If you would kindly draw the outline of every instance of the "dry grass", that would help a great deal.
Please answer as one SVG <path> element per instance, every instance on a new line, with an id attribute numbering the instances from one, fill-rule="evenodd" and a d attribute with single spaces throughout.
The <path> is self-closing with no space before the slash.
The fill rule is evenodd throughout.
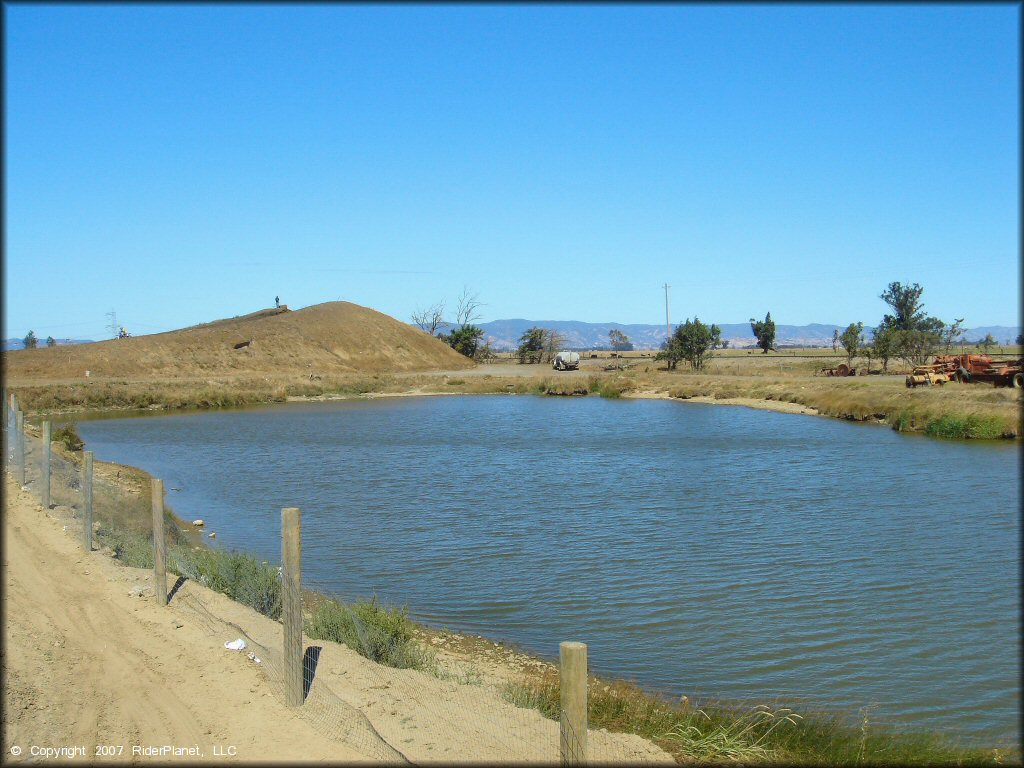
<path id="1" fill-rule="evenodd" d="M 954 438 L 1009 438 L 1021 436 L 1021 392 L 982 383 L 906 389 L 902 372 L 879 376 L 831 377 L 817 375 L 821 367 L 833 367 L 846 358 L 826 350 L 795 350 L 784 355 L 764 355 L 743 350 L 719 351 L 706 370 L 697 374 L 685 368 L 669 372 L 647 352 L 628 353 L 611 361 L 607 352 L 595 360 L 586 355 L 578 372 L 553 373 L 548 365 L 520 366 L 506 361 L 496 365 L 475 366 L 453 352 L 457 363 L 468 368 L 416 372 L 407 370 L 369 371 L 335 370 L 310 377 L 305 359 L 299 359 L 286 369 L 261 372 L 234 371 L 223 368 L 189 376 L 97 376 L 69 381 L 56 375 L 24 378 L 8 373 L 7 386 L 17 393 L 23 408 L 32 414 L 118 409 L 222 408 L 284 401 L 290 398 L 332 398 L 377 395 L 450 393 L 481 394 L 485 393 L 626 396 L 638 390 L 681 398 L 747 399 L 793 403 L 812 408 L 822 414 L 842 419 L 882 421 L 896 429 Z M 625 370 L 603 371 L 609 361 L 626 366 Z M 419 330 L 402 328 L 406 331 L 425 337 Z M 854 363 L 861 368 L 866 361 L 858 358 Z"/>
<path id="2" fill-rule="evenodd" d="M 6 377 L 28 384 L 59 381 L 89 384 L 91 379 L 185 379 L 252 374 L 297 376 L 470 368 L 473 363 L 443 343 L 416 328 L 374 310 L 346 302 L 330 302 L 294 311 L 272 309 L 170 332 L 83 344 L 3 352 Z M 235 349 L 236 344 L 252 341 L 247 348 Z"/>

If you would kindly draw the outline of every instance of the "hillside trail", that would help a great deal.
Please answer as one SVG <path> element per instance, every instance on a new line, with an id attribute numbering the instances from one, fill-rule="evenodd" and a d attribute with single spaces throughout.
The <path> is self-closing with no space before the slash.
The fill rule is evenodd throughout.
<path id="1" fill-rule="evenodd" d="M 316 651 L 315 672 L 302 708 L 288 708 L 283 703 L 280 624 L 193 581 L 183 580 L 166 606 L 156 605 L 152 570 L 125 567 L 102 551 L 85 552 L 73 532 L 69 508 L 43 509 L 36 499 L 7 476 L 4 480 L 3 758 L 5 763 L 81 761 L 124 762 L 308 762 L 408 764 L 466 762 L 555 763 L 558 757 L 558 723 L 504 701 L 495 685 L 466 684 L 417 671 L 383 667 L 334 642 L 304 640 L 308 653 Z M 674 762 L 670 756 L 641 737 L 591 730 L 591 762 Z M 224 645 L 241 637 L 257 660 Z M 137 749 L 166 746 L 194 752 L 141 752 Z"/>

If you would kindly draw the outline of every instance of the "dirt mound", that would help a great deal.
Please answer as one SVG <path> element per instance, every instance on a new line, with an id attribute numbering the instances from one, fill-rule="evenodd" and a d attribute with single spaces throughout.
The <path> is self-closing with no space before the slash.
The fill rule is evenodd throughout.
<path id="1" fill-rule="evenodd" d="M 207 323 L 169 332 L 86 344 L 4 352 L 4 365 L 8 380 L 83 378 L 87 369 L 94 376 L 185 378 L 253 373 L 296 373 L 307 375 L 470 369 L 475 364 L 437 339 L 380 312 L 347 302 L 329 302 L 290 312 L 287 308 L 261 310 L 244 316 Z"/>

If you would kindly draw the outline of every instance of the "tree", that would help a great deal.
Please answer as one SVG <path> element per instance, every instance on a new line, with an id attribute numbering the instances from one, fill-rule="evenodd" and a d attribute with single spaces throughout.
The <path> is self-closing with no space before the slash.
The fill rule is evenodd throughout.
<path id="1" fill-rule="evenodd" d="M 518 341 L 520 342 L 517 352 L 520 363 L 538 363 L 543 353 L 545 344 L 545 330 L 539 327 L 531 327 L 524 332 Z"/>
<path id="2" fill-rule="evenodd" d="M 463 291 L 457 301 L 456 318 L 456 322 L 460 327 L 470 325 L 476 320 L 480 318 L 479 308 L 481 304 L 476 293 L 470 294 L 468 287 L 464 287 Z"/>
<path id="3" fill-rule="evenodd" d="M 832 347 L 834 352 L 836 352 L 839 344 L 840 338 L 838 329 L 835 329 L 833 333 L 832 342 Z"/>
<path id="4" fill-rule="evenodd" d="M 713 351 L 720 342 L 720 329 L 715 325 L 704 325 L 696 316 L 692 322 L 688 319 L 683 325 L 677 327 L 674 337 L 678 340 L 682 357 L 689 362 L 694 370 L 699 370 L 703 369 L 705 362 L 713 357 Z"/>
<path id="5" fill-rule="evenodd" d="M 520 344 L 517 350 L 520 363 L 530 364 L 535 363 L 551 362 L 557 353 L 565 343 L 565 336 L 552 329 L 546 329 L 538 327 L 530 327 L 519 339 Z"/>
<path id="6" fill-rule="evenodd" d="M 852 367 L 852 361 L 860 349 L 863 343 L 863 323 L 860 322 L 856 323 L 852 323 L 844 330 L 839 339 L 840 343 L 847 354 L 847 364 Z"/>
<path id="7" fill-rule="evenodd" d="M 679 360 L 683 359 L 681 349 L 673 334 L 666 341 L 662 343 L 660 350 L 656 355 L 654 360 L 666 360 L 666 370 L 675 370 Z"/>
<path id="8" fill-rule="evenodd" d="M 443 300 L 425 309 L 418 309 L 411 314 L 412 321 L 428 334 L 432 336 L 436 335 L 438 330 L 444 328 L 447 324 L 443 319 L 445 307 Z"/>
<path id="9" fill-rule="evenodd" d="M 543 334 L 543 351 L 541 363 L 550 363 L 565 344 L 565 337 L 560 333 L 553 329 L 544 329 Z"/>
<path id="10" fill-rule="evenodd" d="M 874 355 L 882 360 L 883 364 L 883 370 L 887 371 L 888 360 L 896 355 L 898 342 L 898 332 L 890 328 L 884 326 L 880 326 L 874 330 L 872 345 Z"/>
<path id="11" fill-rule="evenodd" d="M 669 370 L 675 369 L 679 360 L 687 360 L 694 370 L 701 370 L 707 361 L 713 357 L 713 350 L 721 343 L 720 330 L 716 325 L 707 326 L 696 317 L 692 321 L 687 319 L 685 323 L 678 326 L 663 351 L 655 357 L 667 361 Z"/>
<path id="12" fill-rule="evenodd" d="M 458 352 L 472 359 L 476 356 L 480 343 L 485 333 L 483 329 L 471 324 L 467 324 L 453 330 L 448 334 L 439 334 L 438 337 Z"/>
<path id="13" fill-rule="evenodd" d="M 924 289 L 917 283 L 905 287 L 899 282 L 891 282 L 887 288 L 880 296 L 894 311 L 894 315 L 885 315 L 882 323 L 900 331 L 918 330 L 921 323 L 925 318 L 921 297 Z"/>
<path id="14" fill-rule="evenodd" d="M 964 318 L 959 318 L 951 325 L 946 327 L 943 332 L 943 343 L 946 352 L 949 352 L 955 343 L 960 340 L 963 333 L 963 326 Z"/>
<path id="15" fill-rule="evenodd" d="M 997 344 L 997 340 L 989 332 L 985 337 L 977 342 L 977 346 L 983 349 L 984 353 L 988 354 L 990 347 Z"/>
<path id="16" fill-rule="evenodd" d="M 476 294 L 470 294 L 469 289 L 464 287 L 462 295 L 458 299 L 456 315 L 456 326 L 448 333 L 436 333 L 437 337 L 462 354 L 468 357 L 476 358 L 480 350 L 485 348 L 490 352 L 488 345 L 481 347 L 480 343 L 485 333 L 483 329 L 473 325 L 473 321 L 479 318 L 479 309 L 481 305 Z M 435 329 L 447 325 L 441 318 L 445 306 L 440 303 L 420 313 L 419 320 L 414 312 L 413 319 L 418 325 L 422 321 Z"/>
<path id="17" fill-rule="evenodd" d="M 892 309 L 894 314 L 884 314 L 880 327 L 890 330 L 894 333 L 894 355 L 902 358 L 910 365 L 924 364 L 930 356 L 936 352 L 942 343 L 946 324 L 940 319 L 926 315 L 921 300 L 923 289 L 918 283 L 906 287 L 898 282 L 892 282 L 880 296 Z"/>
<path id="18" fill-rule="evenodd" d="M 47 347 L 54 347 L 57 345 L 57 341 L 51 336 L 48 336 L 47 340 L 46 338 L 46 343 Z"/>
<path id="19" fill-rule="evenodd" d="M 613 350 L 618 351 L 632 351 L 634 347 L 633 343 L 629 340 L 628 336 L 621 331 L 616 329 L 611 329 L 608 334 L 610 343 Z"/>
<path id="20" fill-rule="evenodd" d="M 37 348 L 38 340 L 35 335 L 31 329 L 23 340 L 23 345 L 25 349 L 33 349 Z"/>
<path id="21" fill-rule="evenodd" d="M 751 328 L 754 335 L 757 340 L 757 346 L 762 349 L 764 355 L 770 350 L 775 350 L 775 337 L 776 333 L 775 324 L 768 311 L 764 322 L 756 322 L 752 317 L 750 320 Z"/>

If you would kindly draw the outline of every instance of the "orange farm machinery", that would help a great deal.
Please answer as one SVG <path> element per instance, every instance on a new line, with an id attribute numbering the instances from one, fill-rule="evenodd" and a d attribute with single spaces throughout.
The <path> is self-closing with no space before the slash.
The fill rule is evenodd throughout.
<path id="1" fill-rule="evenodd" d="M 1005 386 L 1021 389 L 1024 385 L 1024 360 L 1000 361 L 993 361 L 991 356 L 982 354 L 964 354 L 960 355 L 938 355 L 932 364 L 915 367 L 911 374 L 906 377 L 906 387 L 915 387 L 921 385 L 942 384 L 948 381 L 971 382 L 991 382 L 995 386 Z"/>

